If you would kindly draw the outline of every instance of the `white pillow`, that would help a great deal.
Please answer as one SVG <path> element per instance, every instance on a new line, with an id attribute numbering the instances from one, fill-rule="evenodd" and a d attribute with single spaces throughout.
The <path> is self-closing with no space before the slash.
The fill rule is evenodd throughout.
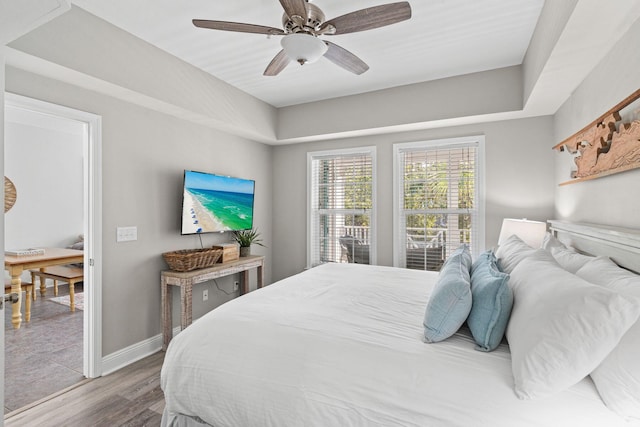
<path id="1" fill-rule="evenodd" d="M 561 268 L 545 250 L 539 249 L 519 263 L 511 273 L 509 284 L 514 290 L 514 304 L 506 335 L 511 349 L 512 363 L 516 395 L 522 399 L 550 396 L 579 382 L 599 365 L 617 344 L 622 336 L 637 319 L 640 314 L 640 301 L 592 284 Z"/>
<path id="2" fill-rule="evenodd" d="M 551 247 L 551 254 L 561 267 L 570 272 L 575 273 L 583 266 L 589 261 L 594 259 L 594 257 L 578 253 L 572 248 L 567 248 Z"/>
<path id="3" fill-rule="evenodd" d="M 498 259 L 499 265 L 503 272 L 510 273 L 514 269 L 516 265 L 529 255 L 535 252 L 536 250 L 525 243 L 516 235 L 512 235 L 501 244 L 500 244 L 495 254 L 497 259 Z"/>
<path id="4" fill-rule="evenodd" d="M 608 407 L 620 415 L 640 420 L 640 319 L 632 326 L 622 338 L 620 342 L 601 364 L 590 374 L 603 400 Z M 640 276 L 632 273 L 619 267 L 608 258 L 598 257 L 588 263 L 577 272 L 578 276 L 598 285 L 601 285 L 626 295 L 640 297 Z"/>
<path id="5" fill-rule="evenodd" d="M 543 239 L 542 248 L 550 252 L 559 265 L 569 272 L 574 273 L 585 264 L 595 258 L 593 257 L 577 253 L 575 249 L 567 246 L 550 233 L 548 231 Z"/>
<path id="6" fill-rule="evenodd" d="M 543 239 L 542 245 L 541 247 L 546 250 L 550 252 L 552 248 L 556 248 L 567 249 L 567 247 L 564 243 L 560 242 L 557 238 L 547 231 Z"/>

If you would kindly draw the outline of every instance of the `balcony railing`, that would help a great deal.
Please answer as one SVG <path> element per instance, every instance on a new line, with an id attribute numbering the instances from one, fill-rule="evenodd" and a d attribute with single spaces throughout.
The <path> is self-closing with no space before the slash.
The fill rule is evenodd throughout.
<path id="1" fill-rule="evenodd" d="M 361 245 L 362 244 L 370 245 L 370 226 L 344 226 L 343 229 L 344 230 L 342 236 L 348 236 L 352 237 L 356 240 L 360 241 Z"/>
<path id="2" fill-rule="evenodd" d="M 447 228 L 430 228 L 425 230 L 424 228 L 413 228 L 409 227 L 406 228 L 407 236 L 407 247 L 409 248 L 415 245 L 423 247 L 442 247 L 446 245 L 447 239 Z"/>
<path id="3" fill-rule="evenodd" d="M 457 247 L 459 243 L 457 238 L 449 242 L 448 229 L 444 228 L 409 228 L 405 230 L 407 234 L 407 245 L 405 251 L 405 260 L 407 268 L 434 270 L 439 270 L 449 253 Z M 326 253 L 331 255 L 323 259 L 326 261 L 365 263 L 369 263 L 370 227 L 366 226 L 342 226 L 335 230 L 340 232 L 339 236 L 329 239 L 331 243 L 330 247 L 337 247 Z M 469 230 L 460 230 L 460 240 L 469 234 Z"/>

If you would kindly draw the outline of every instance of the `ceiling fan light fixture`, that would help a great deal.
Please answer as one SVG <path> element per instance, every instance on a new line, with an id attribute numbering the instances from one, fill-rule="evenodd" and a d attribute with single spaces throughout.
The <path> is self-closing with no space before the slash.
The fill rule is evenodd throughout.
<path id="1" fill-rule="evenodd" d="M 282 37 L 281 44 L 285 52 L 290 59 L 299 63 L 302 65 L 306 63 L 312 63 L 316 61 L 327 52 L 328 47 L 323 41 L 312 35 L 303 33 L 294 33 Z"/>

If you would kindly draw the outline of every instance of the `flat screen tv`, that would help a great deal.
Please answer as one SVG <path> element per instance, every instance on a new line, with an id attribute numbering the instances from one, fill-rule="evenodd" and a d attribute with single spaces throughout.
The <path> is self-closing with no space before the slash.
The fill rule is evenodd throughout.
<path id="1" fill-rule="evenodd" d="M 253 228 L 253 214 L 255 181 L 251 180 L 200 172 L 185 170 L 184 175 L 182 221 L 181 232 L 184 235 L 190 234 L 245 230 Z"/>

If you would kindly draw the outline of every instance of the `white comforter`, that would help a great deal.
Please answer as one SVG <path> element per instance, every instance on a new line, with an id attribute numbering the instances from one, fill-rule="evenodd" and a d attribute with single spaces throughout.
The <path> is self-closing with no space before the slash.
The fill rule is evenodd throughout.
<path id="1" fill-rule="evenodd" d="M 310 426 L 518 426 L 606 426 L 629 425 L 605 407 L 589 378 L 550 399 L 522 401 L 514 395 L 509 352 L 506 345 L 491 353 L 476 351 L 472 340 L 463 332 L 441 343 L 424 344 L 422 322 L 427 301 L 437 275 L 429 272 L 351 264 L 329 264 L 320 266 L 229 302 L 207 314 L 173 339 L 168 349 L 162 371 L 162 386 L 167 401 L 162 425 L 189 425 L 201 420 L 213 426 L 263 427 Z"/>

